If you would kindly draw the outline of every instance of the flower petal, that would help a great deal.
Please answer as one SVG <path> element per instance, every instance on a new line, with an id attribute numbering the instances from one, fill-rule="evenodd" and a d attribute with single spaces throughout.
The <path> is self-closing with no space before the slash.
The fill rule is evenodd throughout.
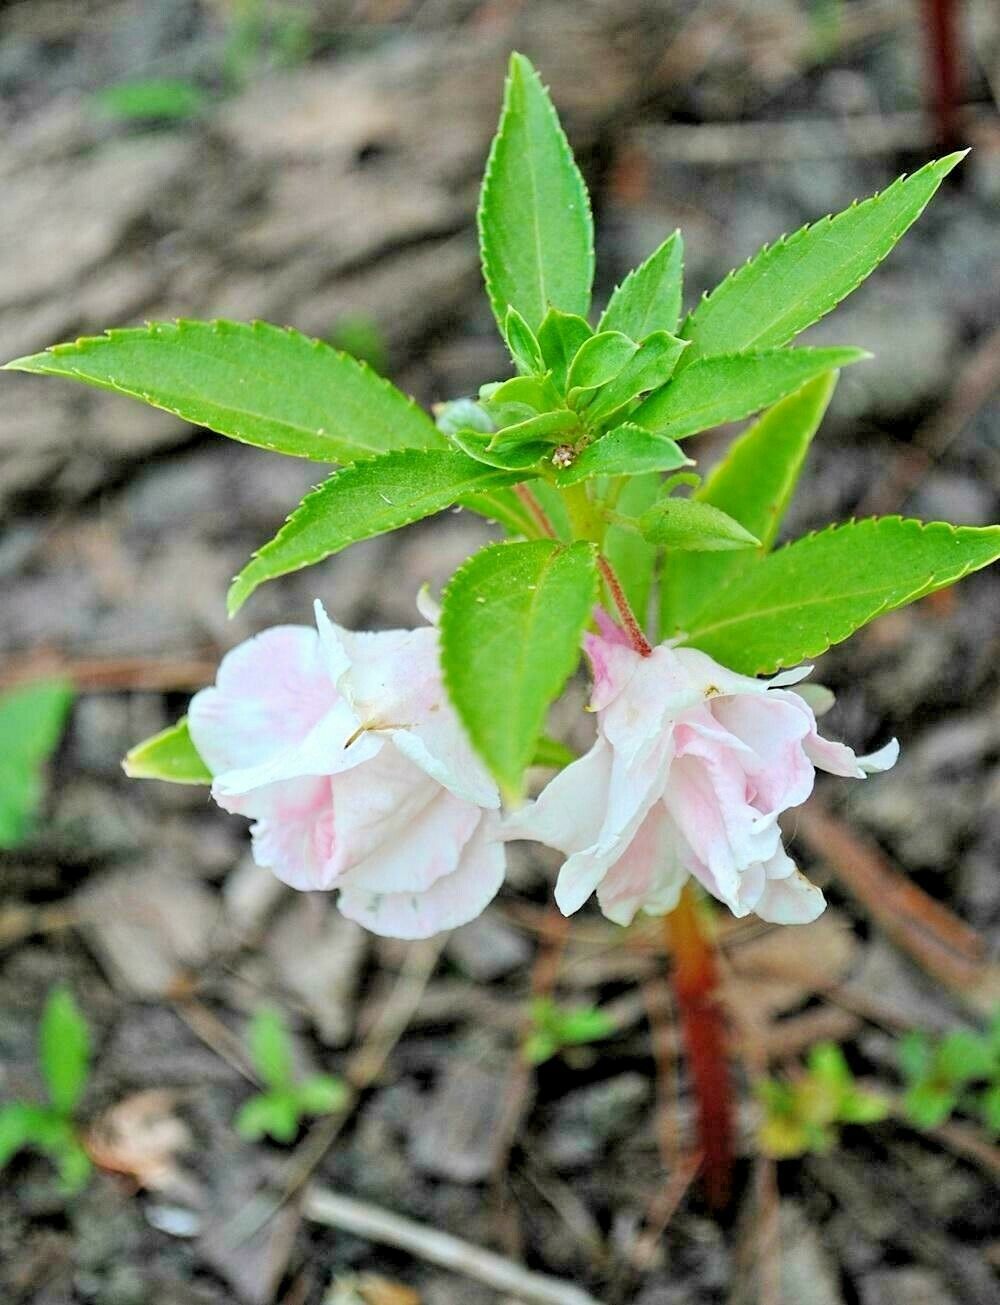
<path id="1" fill-rule="evenodd" d="M 485 812 L 480 818 L 479 826 L 466 846 L 460 863 L 454 873 L 438 879 L 427 891 L 420 893 L 373 893 L 358 889 L 347 889 L 340 893 L 338 905 L 343 914 L 380 935 L 408 939 L 425 938 L 468 922 L 480 914 L 498 892 L 505 874 L 505 848 L 498 839 L 499 829 L 497 818 Z"/>
<path id="2" fill-rule="evenodd" d="M 258 818 L 251 828 L 253 855 L 257 864 L 271 870 L 277 878 L 298 890 L 328 890 L 338 877 L 332 857 L 336 843 L 329 779 L 321 777 L 288 781 L 258 789 L 249 797 L 219 802 L 227 809 Z"/>
<path id="3" fill-rule="evenodd" d="M 424 892 L 440 878 L 455 874 L 467 843 L 480 824 L 482 813 L 480 809 L 455 797 L 445 789 L 435 788 L 434 796 L 424 809 L 392 837 L 384 841 L 367 857 L 347 870 L 340 879 L 340 886 L 351 891 L 378 893 L 401 893 Z"/>
<path id="4" fill-rule="evenodd" d="M 683 863 L 682 838 L 662 803 L 655 803 L 626 850 L 610 868 L 597 888 L 598 901 L 605 916 L 620 925 L 629 925 L 639 909 L 651 915 L 665 915 L 677 905 L 681 890 L 689 875 Z"/>

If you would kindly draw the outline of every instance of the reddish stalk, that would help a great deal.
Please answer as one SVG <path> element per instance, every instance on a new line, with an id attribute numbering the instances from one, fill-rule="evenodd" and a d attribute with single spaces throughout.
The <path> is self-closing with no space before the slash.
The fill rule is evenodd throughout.
<path id="1" fill-rule="evenodd" d="M 731 1079 L 726 1049 L 725 1019 L 719 996 L 719 982 L 714 946 L 705 931 L 693 889 L 687 884 L 674 911 L 665 918 L 667 942 L 674 961 L 672 978 L 681 1024 L 681 1033 L 696 1097 L 699 1144 L 704 1159 L 703 1178 L 706 1198 L 713 1209 L 722 1209 L 729 1199 L 733 1149 L 733 1108 Z"/>
<path id="2" fill-rule="evenodd" d="M 936 134 L 941 147 L 952 148 L 957 139 L 957 107 L 959 100 L 959 69 L 957 27 L 958 7 L 957 0 L 924 0 L 924 16 L 927 57 L 932 84 L 933 108 Z"/>
<path id="3" fill-rule="evenodd" d="M 651 655 L 653 649 L 644 634 L 629 604 L 620 582 L 609 561 L 602 554 L 598 559 L 599 568 L 621 618 L 633 649 L 644 657 Z"/>
<path id="4" fill-rule="evenodd" d="M 543 535 L 552 538 L 556 537 L 555 532 L 540 504 L 527 485 L 521 483 L 514 486 L 514 491 Z"/>

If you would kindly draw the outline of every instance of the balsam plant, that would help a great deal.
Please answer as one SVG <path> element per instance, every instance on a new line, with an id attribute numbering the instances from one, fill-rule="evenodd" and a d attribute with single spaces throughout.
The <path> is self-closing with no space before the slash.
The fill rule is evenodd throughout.
<path id="1" fill-rule="evenodd" d="M 59 743 L 67 713 L 73 699 L 72 687 L 60 681 L 33 682 L 0 695 L 0 848 L 12 848 L 21 843 L 30 832 L 43 794 L 43 766 Z"/>
<path id="2" fill-rule="evenodd" d="M 483 386 L 477 399 L 443 405 L 436 423 L 411 400 L 356 360 L 291 330 L 259 323 L 178 321 L 110 332 L 7 363 L 9 369 L 70 378 L 137 398 L 234 439 L 285 455 L 341 465 L 296 508 L 274 539 L 264 544 L 230 586 L 229 611 L 235 614 L 261 584 L 334 556 L 352 544 L 459 505 L 501 523 L 512 541 L 484 548 L 462 567 L 444 592 L 440 625 L 443 672 L 448 695 L 477 751 L 510 800 L 519 798 L 550 705 L 573 672 L 595 600 L 602 596 L 634 636 L 629 611 L 646 639 L 677 638 L 743 674 L 759 676 L 816 656 L 880 615 L 952 583 L 1000 556 L 1000 530 L 887 518 L 841 523 L 774 549 L 780 525 L 840 369 L 866 358 L 858 348 L 790 347 L 796 336 L 831 310 L 871 273 L 923 210 L 962 153 L 935 160 L 869 199 L 767 246 L 686 312 L 682 313 L 682 236 L 676 231 L 618 287 L 596 322 L 590 316 L 595 243 L 588 195 L 545 89 L 527 59 L 515 54 L 482 190 L 478 227 L 487 292 L 516 374 Z M 739 438 L 708 479 L 685 498 L 673 473 L 694 465 L 682 440 L 764 409 L 768 412 Z M 130 762 L 135 773 L 190 780 L 207 778 L 182 727 Z"/>
<path id="3" fill-rule="evenodd" d="M 761 1079 L 756 1085 L 756 1093 L 761 1112 L 757 1141 L 762 1154 L 780 1159 L 829 1152 L 837 1143 L 840 1125 L 873 1124 L 888 1118 L 891 1108 L 888 1099 L 858 1087 L 840 1047 L 832 1043 L 820 1043 L 810 1050 L 805 1071 L 794 1079 Z"/>
<path id="4" fill-rule="evenodd" d="M 291 1049 L 283 1021 L 279 1013 L 272 1008 L 262 1008 L 255 1013 L 250 1026 L 248 1041 L 253 1066 L 265 1087 L 264 1091 L 253 1096 L 243 1105 L 236 1117 L 236 1130 L 247 1140 L 256 1140 L 266 1135 L 280 1143 L 289 1143 L 297 1136 L 303 1117 L 325 1115 L 336 1111 L 347 1103 L 348 1091 L 342 1080 L 326 1075 L 311 1075 L 297 1081 L 293 1071 Z"/>
<path id="5" fill-rule="evenodd" d="M 918 1031 L 909 1032 L 899 1043 L 899 1062 L 906 1087 L 903 1104 L 906 1116 L 917 1128 L 930 1129 L 945 1123 L 957 1110 L 979 1119 L 991 1134 L 1000 1137 L 1000 1014 L 998 1010 L 984 1033 L 957 1029 L 936 1039 Z"/>
<path id="6" fill-rule="evenodd" d="M 38 1042 L 39 1064 L 49 1099 L 45 1105 L 16 1101 L 0 1107 L 0 1170 L 19 1150 L 28 1149 L 40 1151 L 57 1167 L 64 1192 L 71 1195 L 86 1183 L 92 1166 L 79 1137 L 74 1117 L 89 1077 L 90 1039 L 87 1023 L 68 989 L 57 986 L 49 995 L 40 1021 Z"/>
<path id="7" fill-rule="evenodd" d="M 605 1010 L 592 1006 L 562 1007 L 550 998 L 539 997 L 533 1000 L 530 1007 L 531 1028 L 523 1044 L 522 1051 L 525 1058 L 531 1065 L 539 1065 L 552 1058 L 565 1049 L 587 1045 L 602 1040 L 615 1031 L 615 1021 Z"/>

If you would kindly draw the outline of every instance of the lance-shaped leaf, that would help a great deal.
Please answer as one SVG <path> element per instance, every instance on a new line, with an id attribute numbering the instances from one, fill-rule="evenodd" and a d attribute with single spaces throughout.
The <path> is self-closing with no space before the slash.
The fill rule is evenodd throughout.
<path id="1" fill-rule="evenodd" d="M 182 717 L 176 724 L 147 739 L 130 750 L 122 762 L 125 773 L 131 778 L 156 779 L 168 782 L 192 784 L 209 784 L 212 780 L 211 772 L 199 754 L 191 737 L 186 717 Z"/>
<path id="2" fill-rule="evenodd" d="M 842 367 L 869 357 L 865 351 L 851 348 L 801 348 L 732 355 L 702 359 L 684 371 L 675 374 L 672 380 L 641 403 L 631 416 L 635 422 L 651 430 L 679 439 L 727 422 L 739 420 L 782 399 L 822 373 Z"/>
<path id="3" fill-rule="evenodd" d="M 648 472 L 673 470 L 692 463 L 677 444 L 667 437 L 655 434 L 632 423 L 624 423 L 583 449 L 572 465 L 558 472 L 555 479 L 557 486 L 568 486 L 599 475 L 640 475 Z"/>
<path id="4" fill-rule="evenodd" d="M 402 450 L 343 468 L 305 497 L 273 540 L 262 547 L 231 585 L 227 601 L 232 616 L 261 583 L 319 562 L 357 541 L 390 531 L 442 510 L 468 495 L 515 483 L 522 475 L 489 467 L 456 451 Z"/>
<path id="5" fill-rule="evenodd" d="M 606 422 L 634 399 L 665 384 L 671 377 L 686 346 L 686 342 L 664 331 L 657 331 L 646 337 L 618 374 L 587 400 L 583 411 L 588 424 L 593 428 Z"/>
<path id="6" fill-rule="evenodd" d="M 649 258 L 631 272 L 615 290 L 599 323 L 598 331 L 618 331 L 640 341 L 655 330 L 676 333 L 680 317 L 683 273 L 683 240 L 679 230 L 673 233 Z"/>
<path id="7" fill-rule="evenodd" d="M 508 308 L 505 324 L 505 338 L 514 360 L 521 372 L 531 376 L 545 371 L 544 361 L 536 336 L 522 316 L 514 306 Z"/>
<path id="8" fill-rule="evenodd" d="M 596 591 L 596 559 L 593 545 L 581 542 L 566 546 L 546 540 L 495 545 L 479 552 L 455 574 L 444 592 L 440 625 L 442 667 L 448 692 L 475 746 L 510 801 L 520 796 L 524 772 L 533 760 L 549 703 L 558 695 L 578 661 L 582 633 L 590 615 Z"/>
<path id="9" fill-rule="evenodd" d="M 696 617 L 688 633 L 688 642 L 732 669 L 747 674 L 769 673 L 817 656 L 876 617 L 944 587 L 1000 558 L 1000 527 L 962 527 L 890 517 L 843 524 L 803 538 L 772 553 L 720 591 Z"/>
<path id="10" fill-rule="evenodd" d="M 37 681 L 15 687 L 0 695 L 0 847 L 14 847 L 28 832 L 42 797 L 42 765 L 58 744 L 73 696 L 72 685 L 61 681 Z"/>
<path id="11" fill-rule="evenodd" d="M 658 547 L 631 530 L 612 524 L 606 532 L 602 552 L 610 563 L 624 591 L 629 604 L 644 630 L 647 626 Z M 662 478 L 658 473 L 632 475 L 625 483 L 617 500 L 616 509 L 625 517 L 638 517 L 654 504 L 661 492 Z M 647 630 L 651 637 L 655 640 L 656 630 Z"/>
<path id="12" fill-rule="evenodd" d="M 463 497 L 457 501 L 457 506 L 474 513 L 493 523 L 499 524 L 509 535 L 529 537 L 536 533 L 536 526 L 530 513 L 514 491 L 508 488 L 498 488 Z"/>
<path id="13" fill-rule="evenodd" d="M 685 629 L 696 612 L 710 603 L 715 593 L 744 569 L 752 566 L 772 547 L 794 491 L 810 445 L 836 386 L 837 372 L 827 372 L 777 404 L 732 443 L 727 453 L 692 497 L 728 513 L 762 542 L 759 550 L 724 553 L 689 553 L 671 558 L 665 566 L 661 580 L 661 633 L 666 634 Z"/>
<path id="14" fill-rule="evenodd" d="M 547 455 L 551 456 L 554 447 L 551 442 L 532 440 L 512 441 L 505 446 L 493 447 L 491 436 L 472 431 L 459 431 L 452 436 L 452 442 L 464 453 L 487 466 L 509 470 L 527 471 L 539 468 L 542 461 Z"/>
<path id="15" fill-rule="evenodd" d="M 684 324 L 681 333 L 692 345 L 679 367 L 692 366 L 696 358 L 784 345 L 838 304 L 874 270 L 921 213 L 941 183 L 968 151 L 961 151 L 929 163 L 912 175 L 895 180 L 885 191 L 834 216 L 827 217 L 763 249 L 704 298 Z"/>
<path id="16" fill-rule="evenodd" d="M 511 58 L 498 132 L 493 142 L 483 182 L 478 217 L 481 255 L 487 292 L 501 331 L 505 328 L 508 308 L 515 307 L 533 331 L 537 331 L 550 306 L 586 317 L 589 306 L 594 264 L 592 217 L 586 189 L 547 92 L 529 61 L 516 53 Z"/>
<path id="17" fill-rule="evenodd" d="M 429 417 L 417 405 L 360 361 L 295 331 L 262 323 L 180 321 L 107 332 L 5 364 L 7 369 L 62 376 L 135 398 L 233 439 L 268 450 L 323 462 L 345 462 L 403 447 L 427 448 L 444 447 L 444 440 Z"/>
<path id="18" fill-rule="evenodd" d="M 714 552 L 749 549 L 759 545 L 759 540 L 731 517 L 711 505 L 690 499 L 666 497 L 648 509 L 638 518 L 638 527 L 643 537 L 652 543 L 662 545 L 671 549 Z"/>
<path id="19" fill-rule="evenodd" d="M 557 309 L 549 309 L 538 330 L 538 341 L 545 363 L 551 372 L 553 381 L 560 391 L 565 391 L 570 365 L 583 344 L 594 334 L 590 326 L 583 316 L 561 312 Z"/>

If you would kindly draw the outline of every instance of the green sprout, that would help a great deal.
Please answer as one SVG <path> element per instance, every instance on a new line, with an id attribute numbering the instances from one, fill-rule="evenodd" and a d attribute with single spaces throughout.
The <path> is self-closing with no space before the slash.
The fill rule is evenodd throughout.
<path id="1" fill-rule="evenodd" d="M 899 1063 L 906 1086 L 903 1102 L 907 1119 L 920 1129 L 930 1129 L 945 1123 L 958 1109 L 979 1116 L 991 1135 L 1000 1135 L 1000 1011 L 996 1011 L 985 1033 L 955 1030 L 936 1040 L 919 1031 L 910 1032 L 901 1039 L 899 1046 Z"/>
<path id="2" fill-rule="evenodd" d="M 90 1160 L 79 1139 L 74 1117 L 89 1076 L 90 1040 L 87 1023 L 67 988 L 57 987 L 49 993 L 39 1027 L 39 1062 L 49 1099 L 46 1105 L 15 1101 L 0 1108 L 0 1170 L 20 1150 L 31 1148 L 49 1157 L 59 1172 L 63 1191 L 69 1195 L 84 1186 L 90 1172 Z"/>
<path id="3" fill-rule="evenodd" d="M 40 681 L 0 694 L 0 848 L 12 848 L 21 843 L 28 834 L 42 798 L 42 767 L 57 746 L 73 696 L 72 688 L 62 681 Z"/>
<path id="4" fill-rule="evenodd" d="M 523 1055 L 530 1064 L 539 1065 L 552 1058 L 565 1048 L 587 1044 L 607 1038 L 615 1030 L 615 1021 L 606 1011 L 590 1006 L 567 1009 L 559 1006 L 549 998 L 542 997 L 534 1000 L 530 1006 L 531 1030 L 523 1044 Z"/>
<path id="5" fill-rule="evenodd" d="M 288 1143 L 295 1139 L 303 1116 L 318 1116 L 336 1112 L 347 1103 L 348 1089 L 341 1079 L 325 1075 L 312 1075 L 297 1082 L 293 1074 L 290 1044 L 282 1018 L 275 1009 L 263 1008 L 253 1016 L 248 1041 L 253 1064 L 266 1089 L 249 1099 L 238 1112 L 235 1123 L 239 1133 L 248 1140 L 256 1140 L 268 1134 L 275 1142 Z"/>
<path id="6" fill-rule="evenodd" d="M 806 1072 L 794 1080 L 762 1079 L 756 1086 L 756 1094 L 763 1111 L 758 1131 L 758 1144 L 762 1153 L 774 1160 L 828 1152 L 836 1143 L 840 1125 L 878 1123 L 890 1114 L 890 1103 L 880 1096 L 859 1088 L 839 1046 L 822 1042 L 813 1048 L 808 1058 Z"/>

